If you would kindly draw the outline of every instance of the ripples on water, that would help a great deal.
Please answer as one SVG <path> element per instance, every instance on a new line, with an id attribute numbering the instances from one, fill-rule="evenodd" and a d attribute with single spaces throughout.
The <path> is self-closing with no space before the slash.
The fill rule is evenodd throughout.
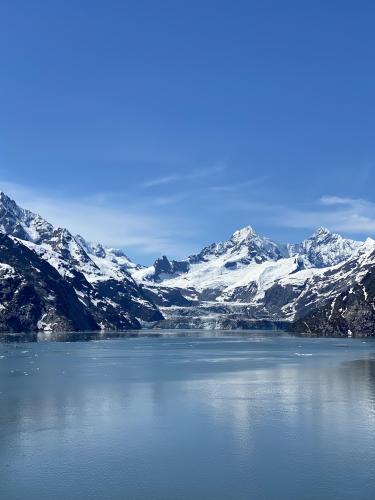
<path id="1" fill-rule="evenodd" d="M 71 342 L 78 337 L 66 336 L 71 343 L 52 342 L 0 344 L 0 497 L 6 499 L 56 500 L 84 499 L 216 499 L 375 499 L 374 480 L 375 442 L 375 342 L 371 340 L 349 339 L 303 339 L 261 332 L 236 334 L 185 332 L 176 335 L 147 333 L 137 337 L 87 342 Z"/>

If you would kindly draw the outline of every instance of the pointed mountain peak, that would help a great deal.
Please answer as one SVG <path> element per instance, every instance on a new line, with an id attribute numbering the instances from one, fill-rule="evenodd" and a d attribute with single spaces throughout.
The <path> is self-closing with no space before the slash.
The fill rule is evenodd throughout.
<path id="1" fill-rule="evenodd" d="M 257 233 L 254 230 L 250 225 L 248 225 L 234 232 L 231 238 L 233 240 L 238 241 L 242 241 L 252 236 L 256 236 Z"/>
<path id="2" fill-rule="evenodd" d="M 314 267 L 321 268 L 335 265 L 344 261 L 355 255 L 362 244 L 361 242 L 344 238 L 338 234 L 331 231 L 324 227 L 319 227 L 312 236 L 306 239 L 299 244 L 288 245 L 289 256 L 299 256 L 304 262 L 305 267 Z"/>
<path id="3" fill-rule="evenodd" d="M 316 238 L 329 236 L 333 234 L 330 230 L 325 227 L 319 227 L 313 234 L 311 238 Z"/>
<path id="4" fill-rule="evenodd" d="M 106 250 L 102 244 L 94 242 L 89 241 L 84 238 L 81 235 L 77 234 L 74 238 L 78 243 L 88 254 L 103 258 L 106 256 Z"/>
<path id="5" fill-rule="evenodd" d="M 11 198 L 3 192 L 1 192 L 0 195 L 0 204 L 5 210 L 10 211 L 16 215 L 20 215 L 19 214 L 22 210 L 12 198 Z"/>
<path id="6" fill-rule="evenodd" d="M 2 191 L 0 193 L 0 200 L 1 202 L 12 201 L 14 202 L 11 198 Z"/>
<path id="7" fill-rule="evenodd" d="M 45 221 L 41 216 L 19 206 L 16 202 L 3 192 L 0 192 L 0 229 L 7 234 L 14 236 L 27 241 L 38 242 L 42 239 L 50 235 L 54 229 L 52 225 Z"/>

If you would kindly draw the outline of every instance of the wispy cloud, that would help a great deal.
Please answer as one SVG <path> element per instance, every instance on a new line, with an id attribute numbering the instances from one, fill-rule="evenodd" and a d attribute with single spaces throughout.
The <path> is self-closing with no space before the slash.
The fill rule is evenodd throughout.
<path id="1" fill-rule="evenodd" d="M 143 188 L 149 188 L 157 186 L 159 186 L 172 183 L 177 181 L 181 178 L 177 175 L 169 175 L 167 176 L 160 177 L 158 178 L 152 179 L 141 184 L 142 189 Z"/>
<path id="2" fill-rule="evenodd" d="M 320 198 L 319 202 L 323 205 L 327 206 L 342 205 L 358 206 L 360 204 L 364 204 L 368 203 L 363 200 L 344 197 L 336 196 L 324 196 Z"/>
<path id="3" fill-rule="evenodd" d="M 79 233 L 89 240 L 102 242 L 108 246 L 125 248 L 131 258 L 133 252 L 137 256 L 157 256 L 161 254 L 168 254 L 183 257 L 194 250 L 191 241 L 194 230 L 187 219 L 183 219 L 173 214 L 159 214 L 152 210 L 152 206 L 144 201 L 140 203 L 130 200 L 126 203 L 112 205 L 108 203 L 109 198 L 108 193 L 104 196 L 100 194 L 77 198 L 73 198 L 60 193 L 42 194 L 36 190 L 18 184 L 7 182 L 0 182 L 0 189 L 13 198 L 23 207 L 39 214 L 53 224 L 60 227 L 65 227 L 75 234 Z"/>
<path id="4" fill-rule="evenodd" d="M 219 184 L 210 186 L 210 191 L 220 193 L 227 193 L 236 192 L 240 190 L 253 187 L 258 186 L 264 183 L 269 180 L 269 176 L 263 176 L 239 182 L 223 184 Z"/>
<path id="5" fill-rule="evenodd" d="M 287 204 L 273 202 L 268 199 L 252 198 L 245 196 L 240 196 L 238 190 L 227 189 L 221 198 L 221 202 L 216 207 L 217 211 L 224 212 L 230 211 L 234 213 L 248 213 L 249 223 L 261 226 L 290 229 L 305 229 L 311 231 L 320 226 L 325 226 L 335 231 L 352 234 L 371 235 L 375 233 L 375 203 L 369 200 L 331 195 L 326 195 L 314 201 L 301 203 L 293 202 Z M 216 189 L 218 195 L 224 192 Z"/>
<path id="6" fill-rule="evenodd" d="M 187 199 L 191 194 L 190 192 L 179 192 L 179 193 L 163 196 L 158 196 L 151 202 L 155 205 L 160 207 L 165 206 L 176 204 L 182 201 Z"/>
<path id="7" fill-rule="evenodd" d="M 186 168 L 186 172 L 178 172 L 148 180 L 140 184 L 140 188 L 151 188 L 166 185 L 183 181 L 193 181 L 212 176 L 221 172 L 225 171 L 225 164 L 221 163 L 216 164 L 208 167 L 203 167 L 199 169 L 190 170 L 189 168 Z"/>
<path id="8" fill-rule="evenodd" d="M 291 229 L 312 231 L 321 225 L 342 233 L 371 236 L 375 234 L 375 203 L 369 200 L 332 195 L 326 195 L 313 201 L 284 203 L 272 201 L 257 187 L 267 181 L 264 177 L 240 183 L 225 185 L 210 186 L 224 189 L 209 189 L 208 183 L 192 186 L 184 191 L 172 190 L 155 195 L 148 192 L 92 193 L 84 197 L 74 197 L 63 192 L 42 193 L 38 190 L 8 182 L 0 182 L 0 188 L 15 199 L 20 205 L 40 214 L 55 225 L 66 227 L 74 233 L 82 234 L 85 238 L 125 249 L 131 258 L 141 262 L 149 261 L 162 254 L 179 258 L 198 251 L 207 237 L 207 229 L 212 221 L 215 226 L 218 220 L 233 221 L 233 231 L 241 225 L 250 224 L 258 228 L 267 227 L 267 235 L 272 237 L 272 230 L 279 235 L 286 233 L 285 242 Z M 225 237 L 226 233 L 217 238 Z"/>
<path id="9" fill-rule="evenodd" d="M 286 227 L 299 228 L 315 228 L 318 226 L 326 226 L 333 230 L 355 234 L 371 234 L 375 232 L 375 203 L 368 200 L 336 196 L 324 196 L 308 207 L 286 208 L 277 219 L 280 224 Z"/>

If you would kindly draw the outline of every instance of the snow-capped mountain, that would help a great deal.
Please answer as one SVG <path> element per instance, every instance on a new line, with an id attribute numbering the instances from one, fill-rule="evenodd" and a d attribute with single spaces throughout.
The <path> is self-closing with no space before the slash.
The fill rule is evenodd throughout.
<path id="1" fill-rule="evenodd" d="M 57 270 L 31 250 L 26 247 L 19 239 L 10 237 L 0 232 L 0 254 L 1 258 L 0 271 L 0 331 L 23 332 L 38 330 L 50 330 L 61 331 L 98 329 L 97 323 L 75 292 L 74 287 L 61 276 Z"/>
<path id="2" fill-rule="evenodd" d="M 322 268 L 332 266 L 340 263 L 349 258 L 358 250 L 362 243 L 354 240 L 346 239 L 339 235 L 331 232 L 327 229 L 321 227 L 309 238 L 298 244 L 294 244 L 288 245 L 288 254 L 291 256 L 297 256 L 304 267 L 311 267 Z"/>
<path id="3" fill-rule="evenodd" d="M 0 194 L 0 230 L 4 233 L 18 238 L 24 240 L 31 241 L 35 243 L 40 243 L 45 239 L 49 239 L 54 231 L 53 226 L 46 221 L 40 216 L 18 206 L 15 201 L 2 192 Z"/>
<path id="4" fill-rule="evenodd" d="M 363 243 L 345 239 L 322 228 L 308 239 L 297 245 L 281 245 L 259 235 L 249 226 L 235 232 L 227 241 L 207 246 L 199 254 L 191 256 L 182 261 L 169 261 L 166 256 L 155 261 L 154 265 L 148 268 L 133 269 L 132 273 L 136 281 L 147 286 L 159 285 L 163 287 L 187 290 L 187 298 L 191 299 L 193 293 L 197 300 L 213 299 L 217 302 L 248 302 L 256 298 L 261 298 L 272 285 L 289 276 L 293 284 L 320 273 L 323 269 L 343 262 L 357 253 Z"/>
<path id="5" fill-rule="evenodd" d="M 2 192 L 0 198 L 0 331 L 26 331 L 97 330 L 139 328 L 143 325 L 167 328 L 287 328 L 293 331 L 333 335 L 375 335 L 375 241 L 370 238 L 363 242 L 346 239 L 321 227 L 309 238 L 298 244 L 279 244 L 258 234 L 249 226 L 234 232 L 228 240 L 212 244 L 183 260 L 170 260 L 164 255 L 148 268 L 133 263 L 123 251 L 87 241 L 80 235 L 74 235 L 67 229 L 55 227 L 38 215 L 20 207 Z"/>
<path id="6" fill-rule="evenodd" d="M 375 249 L 375 242 L 369 238 L 365 243 L 344 238 L 323 228 L 318 229 L 312 236 L 299 244 L 280 245 L 256 234 L 252 228 L 246 227 L 234 233 L 227 241 L 206 247 L 198 254 L 181 261 L 169 261 L 166 256 L 156 261 L 152 267 L 133 270 L 133 276 L 143 287 L 153 301 L 159 305 L 165 318 L 161 325 L 185 327 L 229 328 L 258 326 L 267 323 L 279 326 L 281 321 L 288 325 L 324 304 L 359 279 L 368 255 Z"/>
<path id="7" fill-rule="evenodd" d="M 327 336 L 375 336 L 375 241 L 369 238 L 359 250 L 358 253 L 340 265 L 327 270 L 315 283 L 306 290 L 299 304 L 299 310 L 290 326 L 289 331 Z"/>
<path id="8" fill-rule="evenodd" d="M 287 255 L 287 247 L 276 243 L 266 238 L 257 235 L 251 227 L 247 226 L 233 233 L 229 240 L 218 243 L 214 243 L 204 248 L 200 253 L 193 255 L 182 261 L 170 260 L 165 256 L 155 261 L 154 265 L 149 268 L 140 269 L 133 271 L 133 275 L 137 281 L 156 282 L 165 282 L 180 277 L 183 283 L 188 283 L 193 275 L 194 284 L 201 288 L 203 284 L 196 274 L 201 270 L 205 276 L 201 279 L 210 281 L 219 275 L 228 274 L 228 276 L 235 276 L 232 271 L 239 270 L 250 265 L 254 266 L 269 261 L 275 261 Z"/>
<path id="9" fill-rule="evenodd" d="M 22 245 L 48 264 L 57 271 L 63 280 L 73 287 L 73 292 L 92 319 L 91 325 L 98 329 L 139 328 L 142 321 L 153 321 L 162 319 L 162 315 L 154 304 L 147 298 L 128 272 L 130 268 L 137 269 L 136 265 L 131 262 L 121 250 L 109 249 L 86 242 L 81 236 L 74 236 L 67 229 L 55 227 L 38 215 L 20 207 L 2 192 L 0 198 L 0 228 L 17 246 Z M 55 329 L 60 326 L 45 320 L 45 310 L 35 323 L 37 328 L 47 329 Z M 3 302 L 0 316 L 6 314 L 7 304 Z"/>

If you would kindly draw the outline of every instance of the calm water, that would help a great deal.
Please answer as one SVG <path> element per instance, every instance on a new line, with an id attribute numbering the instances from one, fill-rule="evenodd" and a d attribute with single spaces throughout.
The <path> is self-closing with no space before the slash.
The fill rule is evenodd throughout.
<path id="1" fill-rule="evenodd" d="M 0 344 L 0 499 L 70 500 L 143 499 L 147 500 L 296 499 L 333 499 L 374 500 L 375 494 L 375 340 L 302 339 L 265 333 L 209 337 L 193 333 L 188 336 L 139 337 L 89 342 L 60 343 Z"/>

